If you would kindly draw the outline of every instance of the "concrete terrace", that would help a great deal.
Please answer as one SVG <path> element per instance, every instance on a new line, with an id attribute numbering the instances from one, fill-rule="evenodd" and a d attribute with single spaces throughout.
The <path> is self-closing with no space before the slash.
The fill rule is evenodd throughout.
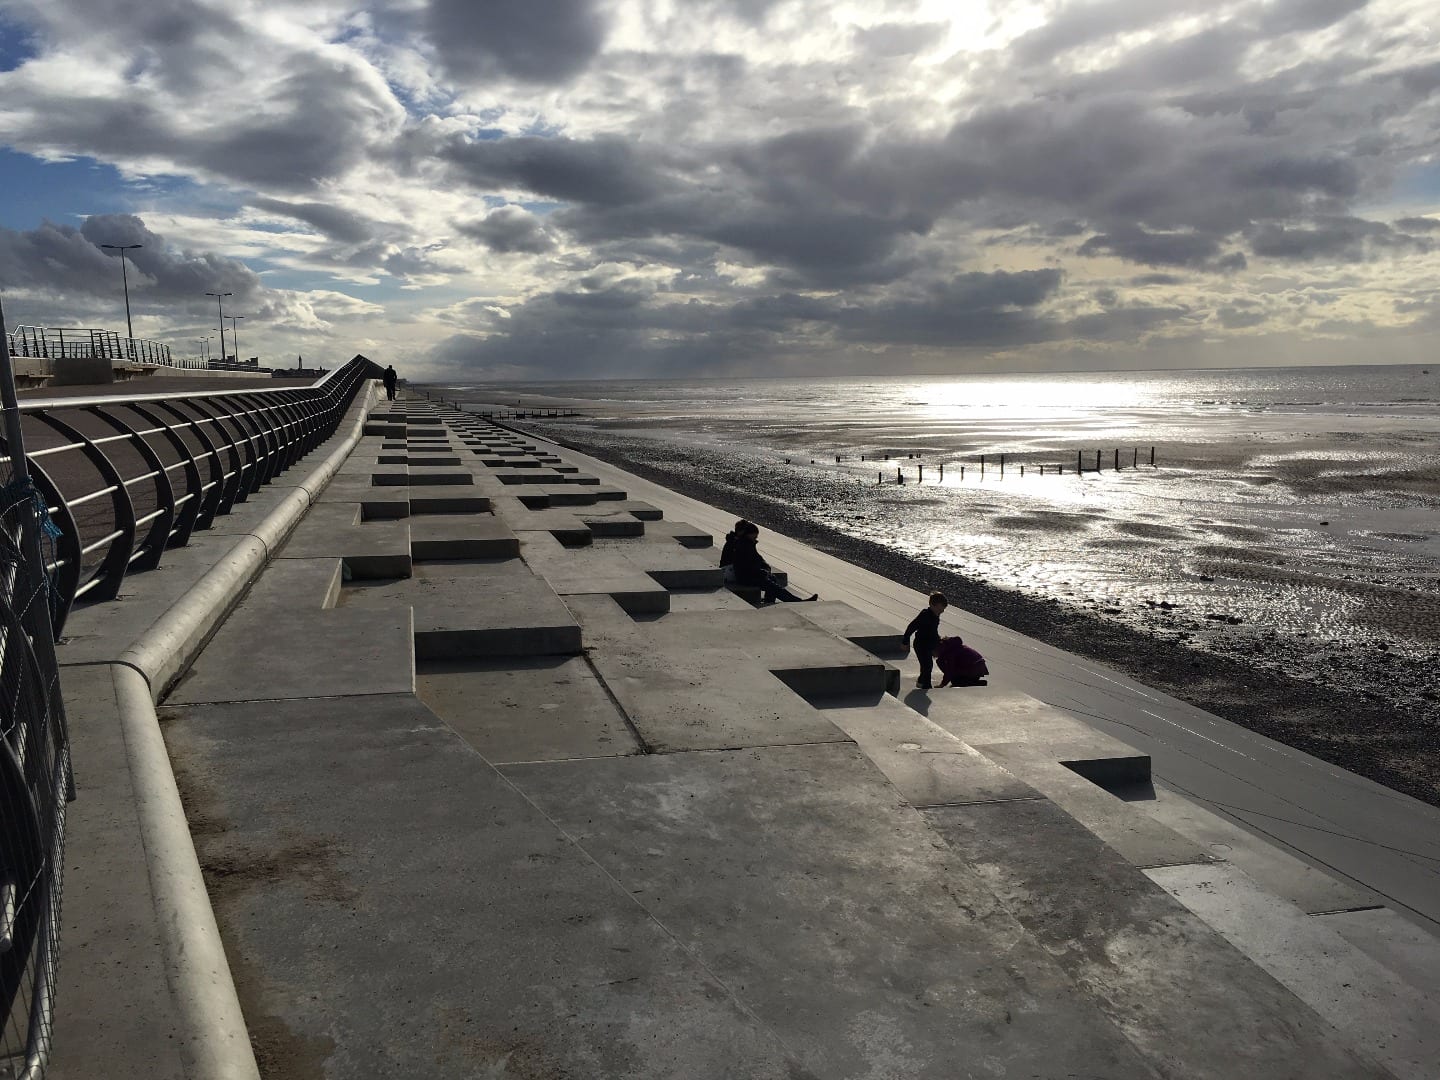
<path id="1" fill-rule="evenodd" d="M 310 494 L 311 507 L 161 702 L 160 721 L 261 1074 L 268 1077 L 809 1077 L 1424 1078 L 1440 1058 L 1440 945 L 1364 896 L 1181 799 L 1122 800 L 1150 784 L 1150 756 L 1007 683 L 918 694 L 896 623 L 837 600 L 756 608 L 721 583 L 711 529 L 676 520 L 618 473 L 472 416 L 423 401 L 374 407 L 352 452 Z M 104 680 L 116 641 L 174 603 L 224 551 L 224 537 L 206 537 L 142 580 L 127 603 L 77 611 L 64 656 L 81 798 L 75 803 L 56 1076 L 200 1076 L 173 1029 L 175 987 L 153 959 L 155 881 L 129 823 L 127 771 L 86 766 L 126 759 Z M 863 572 L 818 555 L 802 585 L 861 587 Z M 243 537 L 283 490 L 269 490 L 227 526 Z M 1376 911 L 1362 933 L 1320 911 Z"/>

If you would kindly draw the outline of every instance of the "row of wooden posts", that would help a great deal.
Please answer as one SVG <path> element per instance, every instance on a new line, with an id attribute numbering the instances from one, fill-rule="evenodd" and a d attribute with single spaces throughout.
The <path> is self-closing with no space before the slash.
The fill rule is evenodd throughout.
<path id="1" fill-rule="evenodd" d="M 1006 454 L 993 455 L 979 455 L 978 470 L 982 480 L 986 474 L 987 466 L 993 471 L 998 467 L 999 476 L 1003 479 L 1006 469 Z M 1087 467 L 1087 451 L 1081 450 L 1077 452 L 1075 470 L 1078 475 L 1088 471 L 1102 472 L 1104 463 L 1104 450 L 1094 450 L 1094 467 Z M 1025 476 L 1027 468 L 1038 471 L 1042 476 L 1051 471 L 1058 475 L 1063 474 L 1065 465 L 1057 462 L 1032 463 L 1019 463 L 1019 475 Z M 1112 452 L 1111 459 L 1113 471 L 1122 471 L 1122 451 L 1116 447 Z M 1136 446 L 1132 451 L 1131 469 L 1138 469 L 1141 465 L 1140 449 Z M 902 485 L 906 482 L 903 466 L 896 466 L 895 483 Z M 1151 468 L 1156 468 L 1155 446 L 1150 446 L 1147 465 Z M 925 466 L 921 463 L 916 465 L 916 482 L 923 483 Z M 939 482 L 943 483 L 945 475 L 945 463 L 935 466 Z M 886 472 L 882 470 L 877 472 L 877 484 L 886 483 Z M 960 481 L 965 480 L 966 466 L 962 463 L 958 467 Z M 834 455 L 835 464 L 841 464 L 844 459 L 843 455 Z M 868 458 L 862 453 L 858 458 L 862 463 Z M 882 459 L 870 458 L 874 460 L 890 460 L 888 456 Z M 810 464 L 817 464 L 816 459 L 811 459 Z M 792 459 L 786 458 L 786 463 L 790 464 Z"/>

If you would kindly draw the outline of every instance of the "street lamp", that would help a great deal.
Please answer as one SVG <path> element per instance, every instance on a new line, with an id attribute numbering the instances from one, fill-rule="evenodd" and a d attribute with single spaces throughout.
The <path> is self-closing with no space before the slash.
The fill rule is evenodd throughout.
<path id="1" fill-rule="evenodd" d="M 230 316 L 228 317 L 232 323 L 232 344 L 235 354 L 235 359 L 237 363 L 241 362 L 240 352 L 238 346 L 238 321 L 246 317 L 243 316 Z"/>
<path id="2" fill-rule="evenodd" d="M 225 350 L 224 332 L 223 297 L 233 296 L 233 292 L 214 293 L 210 292 L 206 292 L 206 296 L 214 296 L 217 300 L 217 307 L 219 311 L 220 324 L 219 329 L 220 334 L 221 360 L 223 361 L 226 355 Z"/>
<path id="3" fill-rule="evenodd" d="M 119 251 L 122 264 L 122 282 L 124 289 L 130 359 L 134 358 L 134 338 L 128 294 L 128 275 L 126 269 L 125 251 L 143 248 L 141 244 L 122 245 L 101 244 L 102 249 Z"/>

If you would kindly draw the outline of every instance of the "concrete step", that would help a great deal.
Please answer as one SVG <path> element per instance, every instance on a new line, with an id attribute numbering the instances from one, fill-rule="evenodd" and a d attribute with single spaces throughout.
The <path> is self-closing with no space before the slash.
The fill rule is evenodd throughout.
<path id="1" fill-rule="evenodd" d="M 428 514 L 413 519 L 410 525 L 410 544 L 413 558 L 418 561 L 513 558 L 520 554 L 519 543 L 514 533 L 492 513 L 477 514 Z"/>

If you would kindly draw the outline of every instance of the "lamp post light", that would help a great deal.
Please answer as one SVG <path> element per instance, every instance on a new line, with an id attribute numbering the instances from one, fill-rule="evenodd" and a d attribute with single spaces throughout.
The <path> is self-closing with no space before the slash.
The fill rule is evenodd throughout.
<path id="1" fill-rule="evenodd" d="M 233 295 L 233 292 L 213 293 L 207 291 L 206 296 L 212 296 L 216 298 L 220 324 L 219 328 L 221 353 L 220 357 L 223 362 L 225 356 L 225 346 L 223 304 L 223 298 Z"/>
<path id="2" fill-rule="evenodd" d="M 243 316 L 232 316 L 228 316 L 232 324 L 232 346 L 234 350 L 236 363 L 242 363 L 238 346 L 238 321 L 246 317 Z"/>
<path id="3" fill-rule="evenodd" d="M 127 321 L 128 351 L 133 361 L 134 355 L 134 339 L 128 292 L 128 274 L 126 270 L 126 264 L 125 251 L 139 249 L 144 246 L 140 244 L 121 245 L 101 244 L 102 249 L 119 251 L 122 264 L 122 283 L 124 290 L 125 304 Z"/>

